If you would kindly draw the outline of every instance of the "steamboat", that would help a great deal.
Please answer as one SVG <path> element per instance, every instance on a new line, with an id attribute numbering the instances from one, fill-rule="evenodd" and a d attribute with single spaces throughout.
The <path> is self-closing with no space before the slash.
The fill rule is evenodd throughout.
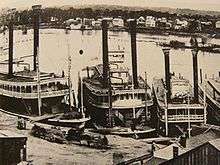
<path id="1" fill-rule="evenodd" d="M 162 78 L 153 78 L 153 91 L 155 98 L 155 102 L 157 106 L 158 126 L 161 131 L 167 136 L 173 135 L 177 133 L 177 130 L 181 132 L 178 133 L 186 133 L 187 130 L 190 138 L 191 124 L 197 124 L 206 123 L 206 106 L 205 99 L 199 95 L 198 88 L 198 77 L 197 62 L 197 58 L 198 50 L 192 50 L 193 58 L 193 76 L 194 82 L 193 80 L 194 87 L 191 86 L 189 80 L 185 79 L 180 75 L 179 77 L 170 74 L 169 53 L 170 49 L 168 48 L 163 49 L 165 61 L 165 84 Z"/>
<path id="2" fill-rule="evenodd" d="M 103 54 L 103 58 L 102 56 L 103 63 L 95 66 L 88 67 L 83 70 L 87 72 L 87 76 L 83 78 L 84 103 L 85 107 L 89 107 L 89 113 L 93 122 L 100 126 L 107 127 L 119 126 L 124 127 L 131 127 L 134 123 L 138 125 L 146 121 L 146 118 L 149 118 L 149 107 L 153 106 L 153 101 L 151 97 L 151 89 L 147 84 L 146 79 L 144 79 L 137 74 L 137 63 L 136 40 L 136 21 L 134 20 L 130 22 L 131 49 L 132 55 L 132 76 L 129 72 L 129 70 L 124 64 L 125 50 L 108 50 L 108 28 L 107 21 L 103 19 L 102 24 L 102 32 Z"/>
<path id="3" fill-rule="evenodd" d="M 76 115 L 70 114 L 73 109 L 76 109 L 73 104 L 74 104 L 74 94 L 71 86 L 70 75 L 66 77 L 63 72 L 62 75 L 57 75 L 53 73 L 40 72 L 39 61 L 39 23 L 40 11 L 41 5 L 36 5 L 32 7 L 34 15 L 33 19 L 34 35 L 34 41 L 33 66 L 33 70 L 30 70 L 30 67 L 25 66 L 24 70 L 18 71 L 14 71 L 13 64 L 26 65 L 22 60 L 16 61 L 13 58 L 13 23 L 12 18 L 8 25 L 9 37 L 9 57 L 7 63 L 1 63 L 8 65 L 8 73 L 0 73 L 0 106 L 3 112 L 24 118 L 36 121 L 44 121 L 48 119 L 50 120 L 45 121 L 55 125 L 62 125 L 66 126 L 73 127 L 75 123 L 78 125 L 83 124 L 88 120 L 84 120 L 85 116 L 81 115 Z"/>
<path id="4" fill-rule="evenodd" d="M 202 80 L 202 74 L 200 71 L 201 75 L 201 81 L 199 85 L 199 91 L 201 95 L 206 97 L 207 109 L 207 122 L 211 124 L 218 125 L 220 125 L 220 77 L 214 77 L 207 79 L 207 77 L 206 75 L 204 80 Z"/>

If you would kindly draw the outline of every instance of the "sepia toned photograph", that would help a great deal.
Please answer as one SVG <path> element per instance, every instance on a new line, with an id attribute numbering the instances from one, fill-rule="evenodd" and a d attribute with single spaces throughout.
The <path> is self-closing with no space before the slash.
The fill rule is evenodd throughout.
<path id="1" fill-rule="evenodd" d="M 220 165 L 220 0 L 214 0 L 78 0 L 0 0 L 0 165 Z"/>

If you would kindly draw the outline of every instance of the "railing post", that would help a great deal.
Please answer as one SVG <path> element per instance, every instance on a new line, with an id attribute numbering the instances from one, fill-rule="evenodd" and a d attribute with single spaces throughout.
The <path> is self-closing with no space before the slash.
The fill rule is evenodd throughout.
<path id="1" fill-rule="evenodd" d="M 213 87 L 213 95 L 214 101 L 216 99 L 215 90 Z"/>
<path id="2" fill-rule="evenodd" d="M 167 90 L 165 90 L 165 136 L 168 136 L 168 107 L 167 94 Z"/>

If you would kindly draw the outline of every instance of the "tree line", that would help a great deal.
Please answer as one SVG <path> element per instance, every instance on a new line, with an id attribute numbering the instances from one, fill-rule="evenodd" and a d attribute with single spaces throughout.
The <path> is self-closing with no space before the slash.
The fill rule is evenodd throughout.
<path id="1" fill-rule="evenodd" d="M 57 23 L 60 24 L 69 19 L 80 17 L 81 18 L 92 18 L 96 19 L 104 17 L 112 17 L 114 18 L 119 16 L 125 20 L 130 18 L 134 18 L 136 19 L 140 17 L 141 16 L 145 17 L 151 15 L 149 16 L 160 17 L 165 17 L 168 19 L 173 20 L 177 18 L 181 18 L 198 20 L 203 21 L 215 21 L 220 18 L 219 16 L 205 15 L 201 15 L 197 14 L 193 15 L 189 14 L 180 14 L 165 12 L 150 10 L 150 9 L 134 11 L 130 10 L 114 9 L 115 10 L 105 9 L 80 8 L 78 9 L 71 7 L 67 9 L 58 8 L 52 7 L 48 7 L 50 8 L 46 8 L 42 9 L 41 14 L 41 22 L 44 23 L 50 23 L 51 19 L 51 17 L 53 17 L 57 18 Z M 22 11 L 17 11 L 14 16 L 14 24 L 19 25 L 27 25 L 31 23 L 32 21 L 32 17 L 33 11 L 31 10 L 24 10 Z M 1 22 L 1 24 L 7 24 L 8 20 L 8 15 L 5 15 Z"/>

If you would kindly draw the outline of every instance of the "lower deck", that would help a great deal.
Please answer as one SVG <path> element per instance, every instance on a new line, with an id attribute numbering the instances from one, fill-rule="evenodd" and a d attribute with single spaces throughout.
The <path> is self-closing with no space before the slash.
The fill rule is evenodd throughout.
<path id="1" fill-rule="evenodd" d="M 103 90 L 97 89 L 95 91 L 95 86 L 87 82 L 84 82 L 83 90 L 84 104 L 87 110 L 89 110 L 89 114 L 94 122 L 104 126 L 109 123 L 110 118 L 114 119 L 114 124 L 120 126 L 131 126 L 133 120 L 137 120 L 139 123 L 147 121 L 144 119 L 149 118 L 150 113 L 147 109 L 153 105 L 153 101 L 149 93 L 150 89 L 146 92 L 144 88 L 138 89 L 125 89 L 117 90 L 113 89 L 111 96 L 108 93 L 108 89 L 105 89 L 103 93 Z"/>
<path id="2" fill-rule="evenodd" d="M 39 114 L 38 103 L 38 99 L 25 99 L 21 98 L 9 97 L 4 95 L 0 95 L 0 108 L 6 111 L 23 115 L 30 116 L 38 116 Z M 64 96 L 57 96 L 59 97 L 42 98 L 41 101 L 41 115 L 48 114 L 52 114 L 61 113 L 65 111 L 66 108 L 67 110 L 67 102 L 64 100 L 66 100 Z"/>
<path id="3" fill-rule="evenodd" d="M 83 105 L 86 107 L 87 113 L 91 118 L 92 122 L 105 127 L 106 125 L 107 127 L 109 123 L 112 122 L 114 126 L 131 127 L 131 124 L 132 126 L 134 119 L 137 123 L 137 125 L 142 123 L 146 123 L 149 118 L 150 120 L 150 112 L 151 106 L 146 109 L 145 106 L 141 107 L 137 107 L 133 108 L 129 107 L 130 108 L 122 108 L 112 107 L 111 109 L 107 108 L 101 108 L 94 104 L 89 104 L 91 103 L 87 102 Z"/>

